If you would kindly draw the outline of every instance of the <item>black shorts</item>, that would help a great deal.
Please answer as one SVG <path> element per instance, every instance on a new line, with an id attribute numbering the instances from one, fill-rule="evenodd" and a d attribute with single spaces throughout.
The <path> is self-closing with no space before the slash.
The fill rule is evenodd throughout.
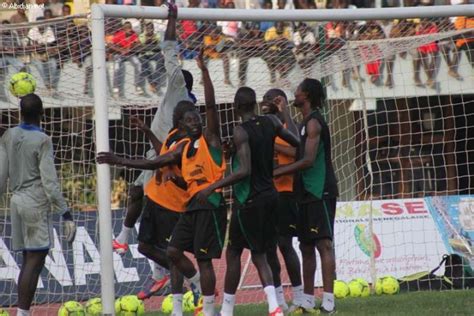
<path id="1" fill-rule="evenodd" d="M 336 198 L 330 199 L 319 200 L 301 204 L 298 205 L 298 214 L 297 231 L 299 242 L 313 242 L 322 239 L 329 239 L 333 240 L 334 234 L 334 224 L 336 209 Z"/>
<path id="2" fill-rule="evenodd" d="M 207 259 L 220 258 L 224 244 L 227 222 L 227 214 L 225 206 L 220 206 L 219 208 L 210 210 L 196 210 L 183 213 L 175 227 L 169 246 L 185 251 L 193 253 L 196 259 Z"/>
<path id="3" fill-rule="evenodd" d="M 239 250 L 246 248 L 256 253 L 264 253 L 276 245 L 277 237 L 276 227 L 277 223 L 275 214 L 276 210 L 278 197 L 276 192 L 273 197 L 259 198 L 254 199 L 233 211 L 230 225 L 228 247 Z"/>
<path id="4" fill-rule="evenodd" d="M 147 198 L 145 204 L 141 219 L 138 236 L 138 241 L 148 244 L 156 246 L 163 249 L 167 248 L 172 232 L 182 213 L 172 211 L 163 207 Z"/>
<path id="5" fill-rule="evenodd" d="M 298 209 L 296 200 L 293 194 L 284 192 L 286 193 L 279 193 L 278 204 L 276 209 L 277 223 L 277 227 L 278 235 L 281 236 L 290 237 L 297 236 L 296 228 L 297 222 L 297 211 Z"/>

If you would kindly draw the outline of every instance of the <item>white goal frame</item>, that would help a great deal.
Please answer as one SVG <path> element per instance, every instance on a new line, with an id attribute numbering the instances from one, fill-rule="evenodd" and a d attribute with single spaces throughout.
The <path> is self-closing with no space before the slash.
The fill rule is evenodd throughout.
<path id="1" fill-rule="evenodd" d="M 453 5 L 451 6 L 413 7 L 393 8 L 361 9 L 354 10 L 346 9 L 314 10 L 279 10 L 247 9 L 217 9 L 179 8 L 178 19 L 222 21 L 321 21 L 368 20 L 377 20 L 403 18 L 426 18 L 439 17 L 470 16 L 474 15 L 474 5 Z M 92 48 L 95 122 L 96 148 L 97 152 L 109 151 L 108 114 L 106 78 L 105 37 L 104 21 L 106 17 L 166 19 L 168 14 L 167 8 L 159 7 L 127 6 L 93 4 L 91 17 L 92 23 Z M 101 293 L 103 308 L 103 315 L 114 315 L 114 280 L 112 242 L 112 222 L 110 198 L 110 169 L 108 164 L 99 164 L 97 168 L 97 191 L 99 218 L 101 265 Z M 363 114 L 366 119 L 367 108 L 363 101 Z"/>

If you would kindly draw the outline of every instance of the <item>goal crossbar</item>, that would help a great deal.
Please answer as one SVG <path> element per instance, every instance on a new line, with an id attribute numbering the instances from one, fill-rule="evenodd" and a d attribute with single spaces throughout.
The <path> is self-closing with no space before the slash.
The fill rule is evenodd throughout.
<path id="1" fill-rule="evenodd" d="M 474 5 L 447 5 L 443 6 L 417 7 L 378 8 L 346 9 L 288 10 L 278 10 L 277 15 L 274 10 L 256 9 L 235 9 L 231 10 L 225 9 L 181 8 L 178 13 L 178 19 L 195 20 L 222 21 L 262 21 L 266 20 L 273 21 L 328 21 L 363 20 L 379 20 L 409 18 L 419 18 L 446 17 L 474 15 Z M 109 17 L 138 18 L 163 19 L 166 18 L 168 13 L 167 8 L 161 7 L 125 6 L 94 4 L 92 7 L 93 18 L 97 18 L 101 15 Z"/>

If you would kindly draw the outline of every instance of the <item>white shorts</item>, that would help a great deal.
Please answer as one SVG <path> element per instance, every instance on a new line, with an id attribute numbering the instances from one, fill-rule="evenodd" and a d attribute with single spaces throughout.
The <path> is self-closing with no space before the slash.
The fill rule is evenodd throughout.
<path id="1" fill-rule="evenodd" d="M 32 200 L 24 197 L 13 195 L 10 203 L 12 232 L 12 248 L 16 251 L 21 251 L 25 250 L 30 251 L 49 250 L 53 243 L 53 228 L 51 218 L 51 211 L 49 203 L 41 205 L 33 205 Z"/>
<path id="2" fill-rule="evenodd" d="M 142 186 L 145 190 L 145 186 L 154 175 L 154 171 L 152 170 L 143 170 L 138 177 L 134 182 L 134 186 Z M 155 152 L 152 148 L 146 152 L 146 159 L 154 159 L 156 156 Z"/>
<path id="3" fill-rule="evenodd" d="M 154 174 L 154 171 L 148 170 L 143 170 L 138 177 L 134 182 L 134 186 L 142 186 L 144 190 L 145 188 L 145 186 L 149 181 Z"/>

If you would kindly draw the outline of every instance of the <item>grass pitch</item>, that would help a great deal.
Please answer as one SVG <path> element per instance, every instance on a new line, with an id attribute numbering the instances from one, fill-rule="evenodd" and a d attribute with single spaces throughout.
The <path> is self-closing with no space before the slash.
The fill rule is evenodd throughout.
<path id="1" fill-rule="evenodd" d="M 467 290 L 463 291 L 426 292 L 408 293 L 390 296 L 386 295 L 382 296 L 373 296 L 366 298 L 347 298 L 336 301 L 337 311 L 337 315 L 427 315 L 431 316 L 440 315 L 474 315 L 474 290 Z M 235 311 L 234 316 L 264 316 L 268 315 L 266 304 L 258 305 L 237 305 Z M 157 315 L 167 315 L 159 312 L 148 312 L 146 316 Z"/>

